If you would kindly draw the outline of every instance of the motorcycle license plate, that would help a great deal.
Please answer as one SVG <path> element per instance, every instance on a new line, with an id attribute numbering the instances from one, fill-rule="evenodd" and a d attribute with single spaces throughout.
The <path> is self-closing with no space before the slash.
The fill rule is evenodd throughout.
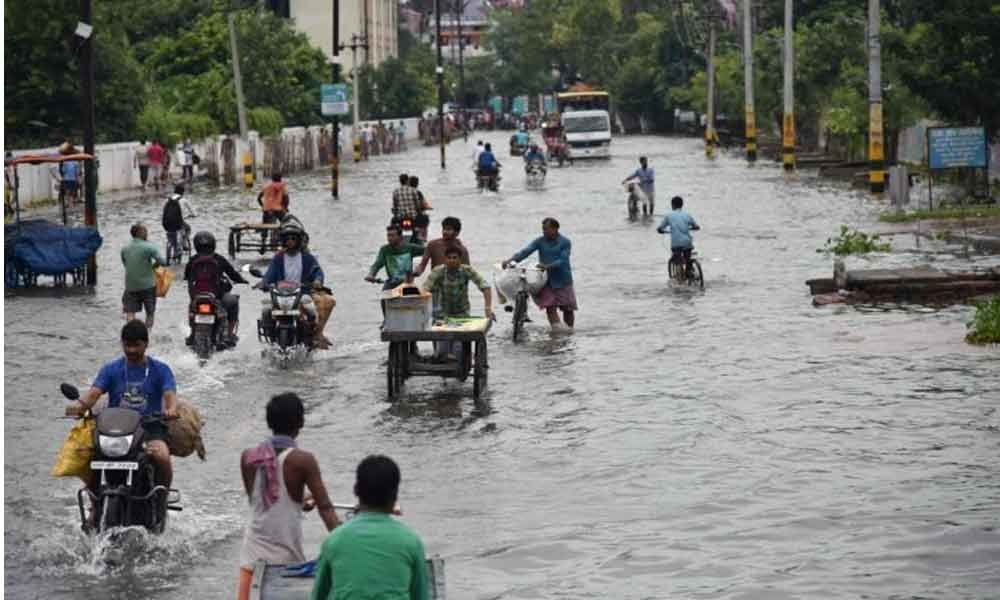
<path id="1" fill-rule="evenodd" d="M 90 464 L 92 470 L 138 470 L 139 466 L 137 462 L 123 462 L 101 461 L 92 461 Z"/>
<path id="2" fill-rule="evenodd" d="M 195 324 L 215 324 L 215 315 L 206 315 L 196 314 L 194 320 Z"/>
<path id="3" fill-rule="evenodd" d="M 272 310 L 272 316 L 281 316 L 298 317 L 298 311 L 289 310 L 285 311 L 279 310 Z"/>

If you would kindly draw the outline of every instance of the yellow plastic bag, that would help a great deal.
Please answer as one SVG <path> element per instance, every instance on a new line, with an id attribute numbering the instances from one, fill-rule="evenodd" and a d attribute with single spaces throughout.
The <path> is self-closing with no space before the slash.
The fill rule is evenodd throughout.
<path id="1" fill-rule="evenodd" d="M 90 463 L 95 453 L 94 440 L 93 436 L 96 428 L 96 420 L 92 418 L 86 418 L 77 422 L 70 430 L 57 456 L 56 462 L 51 471 L 52 477 L 64 477 L 75 476 L 87 481 L 91 475 Z"/>
<path id="2" fill-rule="evenodd" d="M 171 270 L 163 267 L 157 267 L 154 272 L 156 283 L 156 295 L 159 297 L 164 297 L 166 296 L 175 277 L 175 273 Z"/>

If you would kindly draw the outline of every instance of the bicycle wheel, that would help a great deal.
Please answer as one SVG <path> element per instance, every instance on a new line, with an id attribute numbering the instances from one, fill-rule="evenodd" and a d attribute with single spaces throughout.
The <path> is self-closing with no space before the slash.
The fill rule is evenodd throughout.
<path id="1" fill-rule="evenodd" d="M 523 333 L 523 326 L 526 318 L 527 304 L 527 294 L 524 292 L 519 292 L 516 298 L 513 319 L 513 341 L 516 343 Z"/>
<path id="2" fill-rule="evenodd" d="M 689 265 L 688 279 L 689 285 L 695 285 L 699 287 L 699 289 L 704 289 L 704 283 L 703 272 L 700 263 L 695 259 L 691 259 Z"/>
<path id="3" fill-rule="evenodd" d="M 669 278 L 676 281 L 681 279 L 681 268 L 679 264 L 671 257 L 668 262 L 668 266 Z"/>

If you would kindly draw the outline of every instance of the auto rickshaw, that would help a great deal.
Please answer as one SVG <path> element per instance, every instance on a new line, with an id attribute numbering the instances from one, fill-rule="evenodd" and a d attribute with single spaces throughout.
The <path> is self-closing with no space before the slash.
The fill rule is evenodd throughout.
<path id="1" fill-rule="evenodd" d="M 562 126 L 556 121 L 548 121 L 542 124 L 542 135 L 546 146 L 547 162 L 557 162 L 561 167 L 564 161 L 570 159 L 569 148 L 565 138 Z"/>

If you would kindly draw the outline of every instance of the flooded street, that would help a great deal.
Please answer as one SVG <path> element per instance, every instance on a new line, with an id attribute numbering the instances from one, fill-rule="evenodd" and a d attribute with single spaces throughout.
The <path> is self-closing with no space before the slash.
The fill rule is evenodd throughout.
<path id="1" fill-rule="evenodd" d="M 440 171 L 436 147 L 349 166 L 339 201 L 330 200 L 327 171 L 290 176 L 291 210 L 303 220 L 338 303 L 326 332 L 335 345 L 286 372 L 263 360 L 254 325 L 263 295 L 241 285 L 241 340 L 236 350 L 217 354 L 203 367 L 185 345 L 187 297 L 180 284 L 159 304 L 149 352 L 173 367 L 181 397 L 193 400 L 206 418 L 207 461 L 175 459 L 174 485 L 182 491 L 184 512 L 172 514 L 162 538 L 137 537 L 122 551 L 80 534 L 73 480 L 48 477 L 57 450 L 72 422 L 63 419 L 58 382 L 88 383 L 103 363 L 117 356 L 123 274 L 118 255 L 136 219 L 150 224 L 151 241 L 163 245 L 159 197 L 101 205 L 100 284 L 93 295 L 5 297 L 5 596 L 9 598 L 231 598 L 247 504 L 238 472 L 239 451 L 265 437 L 264 405 L 271 394 L 293 389 L 307 401 L 306 425 L 299 444 L 317 454 L 334 500 L 352 503 L 353 469 L 366 453 L 386 453 L 401 464 L 403 518 L 423 536 L 428 553 L 445 557 L 450 599 L 624 598 L 995 598 L 1000 588 L 1000 370 L 997 349 L 972 347 L 962 340 L 972 309 L 812 307 L 804 280 L 831 274 L 831 258 L 815 251 L 843 224 L 871 230 L 884 207 L 865 195 L 805 174 L 791 182 L 769 161 L 750 169 L 736 155 L 706 162 L 699 139 L 615 138 L 612 160 L 550 169 L 543 190 L 527 190 L 519 160 L 508 157 L 503 132 L 488 135 L 505 167 L 500 194 L 477 194 L 471 168 L 472 141 L 448 146 L 448 171 Z M 473 265 L 489 278 L 493 265 L 539 235 L 541 218 L 555 216 L 572 244 L 579 313 L 574 334 L 553 335 L 534 306 L 524 343 L 512 344 L 509 313 L 500 312 L 490 336 L 489 415 L 472 415 L 471 383 L 420 377 L 407 382 L 403 408 L 386 402 L 385 345 L 379 339 L 379 287 L 362 281 L 383 240 L 398 173 L 415 173 L 433 206 L 431 236 L 438 237 L 443 216 L 459 216 Z M 677 193 L 703 229 L 694 236 L 706 280 L 704 293 L 668 286 L 664 240 L 655 233 L 656 221 L 628 222 L 621 180 L 635 169 L 638 155 L 647 154 L 657 176 L 657 221 Z M 213 231 L 223 253 L 229 224 L 258 218 L 255 198 L 236 190 L 196 192 L 193 229 Z M 900 235 L 893 254 L 858 264 L 970 266 L 949 253 L 926 254 Z M 325 533 L 317 515 L 306 515 L 306 553 L 315 554 Z M 123 552 L 124 564 L 106 566 L 109 551 Z M 973 257 L 975 265 L 996 264 L 996 258 Z M 481 297 L 472 292 L 473 312 L 481 310 Z"/>

